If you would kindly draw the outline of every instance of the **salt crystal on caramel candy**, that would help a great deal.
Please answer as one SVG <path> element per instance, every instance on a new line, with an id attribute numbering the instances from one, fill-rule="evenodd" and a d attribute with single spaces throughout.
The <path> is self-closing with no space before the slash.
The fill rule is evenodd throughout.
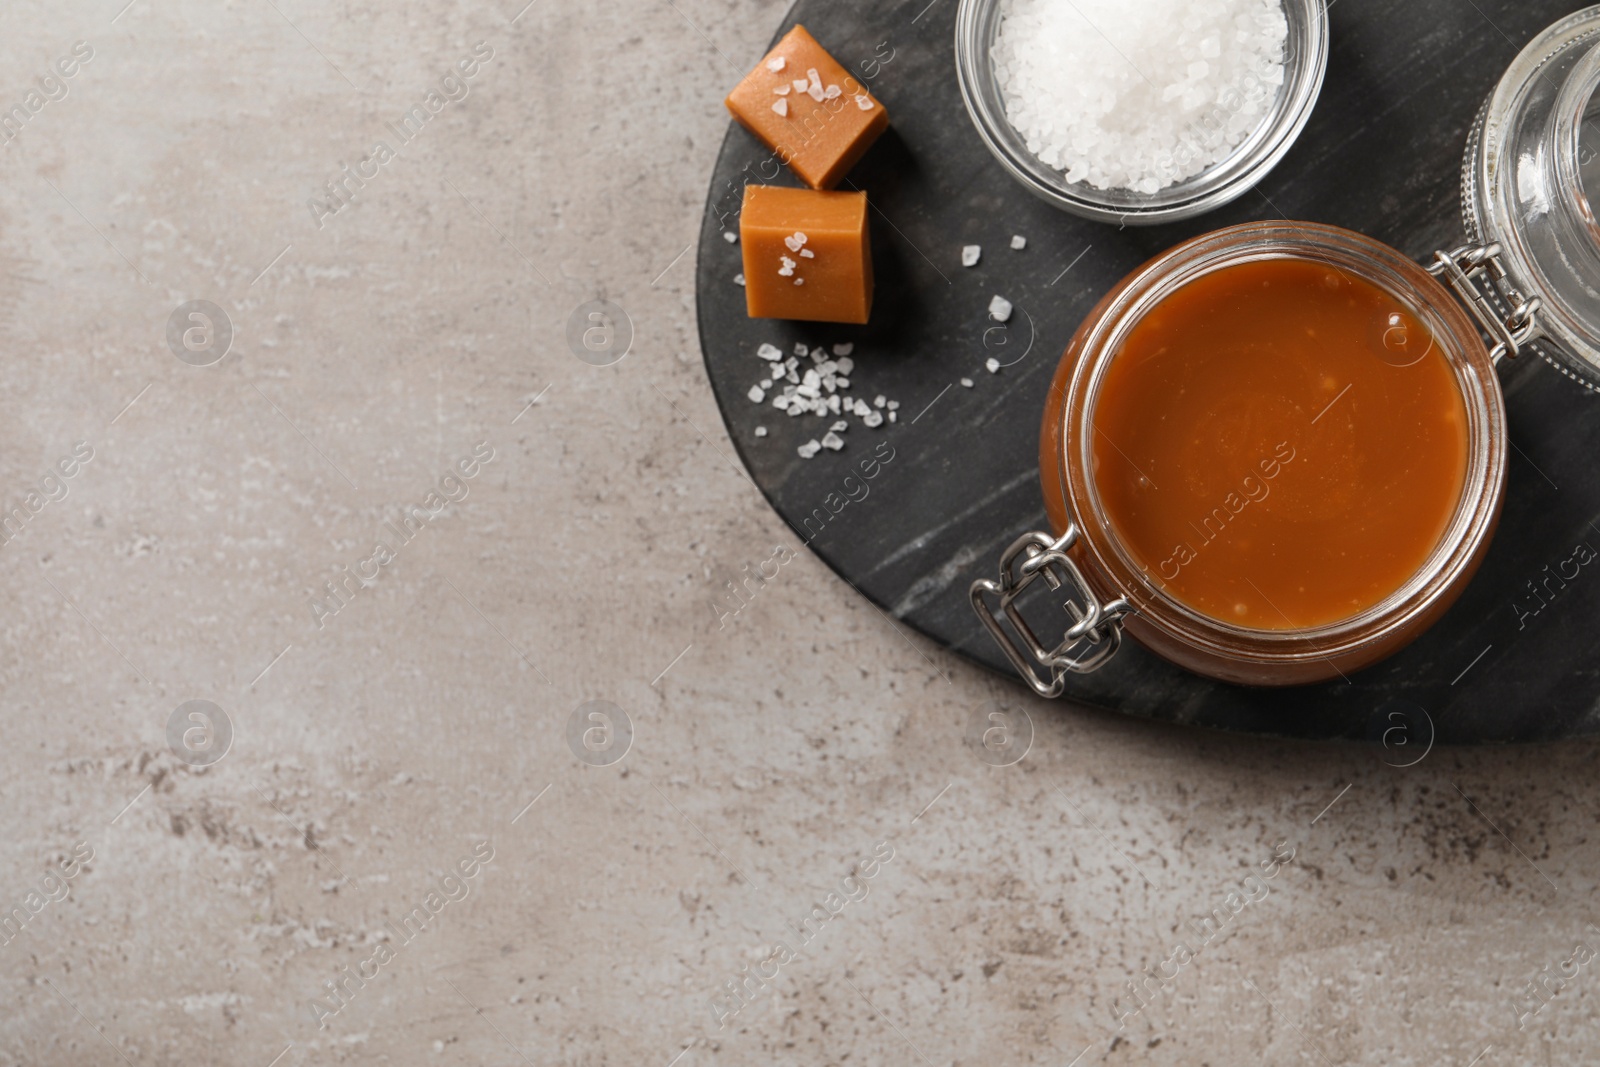
<path id="1" fill-rule="evenodd" d="M 865 324 L 872 308 L 873 282 L 867 214 L 867 195 L 863 192 L 833 192 L 747 184 L 740 214 L 740 239 L 746 283 L 747 310 L 750 317 Z"/>
<path id="2" fill-rule="evenodd" d="M 727 96 L 726 105 L 736 120 L 777 154 L 812 189 L 832 189 L 890 124 L 887 112 L 876 99 L 803 29 L 797 24 Z"/>

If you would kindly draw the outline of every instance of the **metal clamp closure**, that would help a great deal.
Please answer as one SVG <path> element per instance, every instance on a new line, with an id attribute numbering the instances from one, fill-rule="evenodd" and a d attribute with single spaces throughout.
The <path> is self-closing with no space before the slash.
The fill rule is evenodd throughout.
<path id="1" fill-rule="evenodd" d="M 1120 619 L 1133 610 L 1125 597 L 1101 604 L 1088 586 L 1077 564 L 1066 554 L 1081 535 L 1076 525 L 1071 525 L 1058 540 L 1039 532 L 1028 532 L 1013 542 L 1000 559 L 1000 581 L 976 580 L 968 593 L 975 611 L 1017 670 L 1036 692 L 1046 697 L 1058 697 L 1064 689 L 1066 673 L 1089 673 L 1102 667 L 1119 650 L 1123 631 Z M 1063 607 L 1073 619 L 1056 648 L 1046 649 L 1016 606 L 1017 599 L 1038 578 L 1043 578 L 1051 590 L 1067 589 L 1068 597 Z M 1012 627 L 1009 632 L 989 606 L 988 595 L 998 596 L 1000 612 Z"/>
<path id="2" fill-rule="evenodd" d="M 1436 251 L 1434 263 L 1427 268 L 1430 274 L 1443 278 L 1464 302 L 1494 343 L 1490 349 L 1491 360 L 1497 364 L 1505 356 L 1516 358 L 1521 346 L 1544 335 L 1535 315 L 1542 306 L 1542 298 L 1525 296 L 1510 279 L 1500 257 L 1501 247 L 1497 242 L 1484 245 L 1464 245 L 1449 252 Z M 1509 314 L 1501 315 L 1501 305 L 1510 308 Z"/>

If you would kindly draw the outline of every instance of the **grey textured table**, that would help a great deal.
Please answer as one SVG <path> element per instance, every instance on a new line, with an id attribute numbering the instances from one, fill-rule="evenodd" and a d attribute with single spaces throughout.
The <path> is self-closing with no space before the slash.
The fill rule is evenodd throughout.
<path id="1" fill-rule="evenodd" d="M 0 482 L 11 505 L 80 439 L 96 456 L 0 553 L 0 905 L 19 907 L 81 840 L 96 858 L 0 948 L 0 1066 L 419 1064 L 425 1067 L 840 1065 L 1193 1067 L 1205 1063 L 1448 1065 L 1584 1062 L 1600 1041 L 1591 964 L 1521 1031 L 1511 1010 L 1528 982 L 1585 940 L 1600 863 L 1593 743 L 1443 750 L 1404 770 L 1398 752 L 1190 729 L 1038 699 L 884 617 L 810 553 L 750 483 L 720 425 L 695 334 L 694 246 L 727 117 L 720 99 L 786 16 L 782 0 L 601 0 L 580 4 L 253 0 L 15 0 L 0 7 L 0 100 L 14 100 L 80 38 L 96 56 L 0 156 Z M 306 204 L 481 39 L 496 52 L 471 89 L 319 230 Z M 497 458 L 366 590 L 319 628 L 310 595 L 366 556 L 380 529 L 482 440 Z M 751 1006 L 719 1030 L 707 1004 L 887 837 L 897 855 Z M 1297 859 L 1119 1033 L 1109 1007 L 1285 839 Z M 486 838 L 496 858 L 323 1029 L 309 1006 Z M 194 297 L 216 302 L 236 326 L 232 354 L 210 368 L 182 364 L 166 346 L 167 317 Z M 624 306 L 636 330 L 629 358 L 600 369 L 574 359 L 564 335 L 575 308 L 600 297 Z M 606 768 L 580 763 L 567 743 L 572 712 L 602 698 L 632 716 L 632 752 Z M 189 699 L 212 699 L 233 719 L 233 747 L 208 768 L 180 761 L 165 731 Z M 1032 719 L 1032 749 L 1011 767 L 983 763 L 965 740 L 992 700 Z M 947 42 L 920 0 L 893 8 L 894 68 Z M 719 594 L 783 545 L 795 555 L 738 617 L 718 623 Z M 1487 26 L 1439 41 L 1498 60 L 1510 48 Z M 1399 72 L 1361 65 L 1399 99 Z"/>

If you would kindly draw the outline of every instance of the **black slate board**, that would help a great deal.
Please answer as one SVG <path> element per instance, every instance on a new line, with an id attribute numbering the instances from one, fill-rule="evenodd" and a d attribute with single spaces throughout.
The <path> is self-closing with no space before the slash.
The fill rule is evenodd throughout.
<path id="1" fill-rule="evenodd" d="M 1463 146 L 1474 114 L 1520 46 L 1574 5 L 1546 0 L 1340 0 L 1330 11 L 1333 50 L 1315 114 L 1289 154 L 1257 189 L 1229 206 L 1188 222 L 1140 230 L 1077 220 L 1031 197 L 985 150 L 964 109 L 953 67 L 955 0 L 862 5 L 844 0 L 798 0 L 779 34 L 801 22 L 887 105 L 894 125 L 847 179 L 870 194 L 878 296 L 870 325 L 861 328 L 751 320 L 745 316 L 739 246 L 728 243 L 744 181 L 797 184 L 752 137 L 732 122 L 716 165 L 699 246 L 697 298 L 703 357 L 730 433 L 748 470 L 774 507 L 827 564 L 886 611 L 954 652 L 1015 678 L 967 602 L 968 584 L 994 575 L 998 554 L 1019 532 L 1045 528 L 1037 476 L 1038 430 L 1048 384 L 1066 341 L 1097 298 L 1142 260 L 1190 236 L 1239 221 L 1285 217 L 1340 225 L 1380 238 L 1420 260 L 1462 242 L 1458 187 Z M 1542 600 L 1529 590 L 1583 543 L 1600 550 L 1600 400 L 1531 356 L 1502 371 L 1514 451 L 1500 530 L 1475 581 L 1444 619 L 1406 651 L 1343 682 L 1286 690 L 1254 690 L 1211 682 L 1171 666 L 1131 642 L 1100 673 L 1071 680 L 1068 698 L 1138 716 L 1240 731 L 1309 738 L 1368 738 L 1400 722 L 1415 742 L 1485 743 L 1560 739 L 1600 732 L 1600 558 Z M 871 431 L 853 421 L 845 451 L 802 460 L 795 448 L 828 428 L 813 414 L 793 418 L 745 395 L 762 374 L 753 350 L 764 340 L 779 345 L 855 342 L 852 396 L 888 395 L 901 401 L 899 424 Z M 895 451 L 859 500 L 806 525 L 882 440 Z M 1019 308 L 1004 334 L 984 334 L 992 294 L 1004 294 Z M 983 246 L 981 266 L 964 270 L 958 256 L 964 243 Z M 982 365 L 990 354 L 1011 365 L 993 376 Z M 1029 239 L 1021 253 L 1008 248 L 1013 233 Z"/>

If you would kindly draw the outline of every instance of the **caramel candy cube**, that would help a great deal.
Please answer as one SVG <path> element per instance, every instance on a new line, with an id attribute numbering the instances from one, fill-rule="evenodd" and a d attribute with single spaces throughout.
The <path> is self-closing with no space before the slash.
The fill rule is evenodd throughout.
<path id="1" fill-rule="evenodd" d="M 736 120 L 777 154 L 812 189 L 833 189 L 889 125 L 889 116 L 881 104 L 798 24 L 787 34 L 727 96 L 725 104 Z"/>
<path id="2" fill-rule="evenodd" d="M 756 185 L 746 185 L 739 224 L 749 317 L 866 324 L 871 310 L 873 285 L 866 193 L 820 191 Z"/>

